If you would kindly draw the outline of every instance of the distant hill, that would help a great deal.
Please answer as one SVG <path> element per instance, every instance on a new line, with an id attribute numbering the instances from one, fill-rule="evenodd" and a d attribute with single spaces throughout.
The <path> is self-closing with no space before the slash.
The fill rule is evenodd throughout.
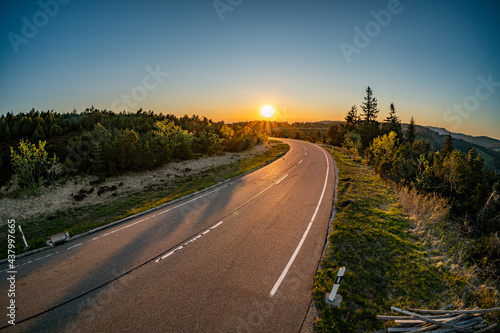
<path id="1" fill-rule="evenodd" d="M 493 149 L 500 148 L 500 140 L 499 140 L 484 136 L 472 136 L 460 133 L 451 132 L 451 136 L 455 139 L 460 139 L 470 143 L 478 145 L 487 148 Z M 442 135 L 448 135 L 449 131 L 444 128 L 435 127 L 431 126 L 425 126 L 425 127 L 438 133 Z"/>
<path id="2" fill-rule="evenodd" d="M 455 149 L 459 149 L 462 153 L 466 154 L 473 148 L 482 156 L 485 161 L 486 166 L 491 169 L 500 171 L 500 141 L 495 139 L 483 136 L 477 137 L 472 136 L 459 133 L 451 133 Z M 417 138 L 427 139 L 434 150 L 441 150 L 448 135 L 448 131 L 446 129 L 429 126 L 422 126 L 416 125 Z M 403 129 L 406 129 L 407 124 L 403 124 Z"/>

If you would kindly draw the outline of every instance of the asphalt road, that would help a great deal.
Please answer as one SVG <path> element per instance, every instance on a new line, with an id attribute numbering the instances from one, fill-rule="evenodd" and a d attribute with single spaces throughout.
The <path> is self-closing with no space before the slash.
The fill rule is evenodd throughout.
<path id="1" fill-rule="evenodd" d="M 3 310 L 0 326 L 8 325 L 9 301 L 14 298 L 16 307 L 15 325 L 3 328 L 7 332 L 299 332 L 310 303 L 315 272 L 324 245 L 333 198 L 335 172 L 332 158 L 320 147 L 302 141 L 284 140 L 292 147 L 284 157 L 248 175 L 135 219 L 16 261 L 15 298 L 8 296 L 10 285 L 7 264 L 0 265 L 0 306 Z"/>

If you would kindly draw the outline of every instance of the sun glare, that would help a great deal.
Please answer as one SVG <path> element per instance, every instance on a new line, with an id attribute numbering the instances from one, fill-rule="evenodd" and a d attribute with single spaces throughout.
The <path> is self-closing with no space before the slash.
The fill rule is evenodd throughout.
<path id="1" fill-rule="evenodd" d="M 274 115 L 275 111 L 275 110 L 272 106 L 268 105 L 264 105 L 260 110 L 261 115 L 265 118 L 270 118 Z"/>

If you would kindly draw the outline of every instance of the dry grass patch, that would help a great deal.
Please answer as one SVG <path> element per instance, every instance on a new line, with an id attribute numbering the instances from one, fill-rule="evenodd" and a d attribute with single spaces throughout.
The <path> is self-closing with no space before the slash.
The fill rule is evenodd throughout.
<path id="1" fill-rule="evenodd" d="M 500 303 L 500 296 L 496 287 L 497 281 L 492 279 L 483 279 L 479 273 L 481 270 L 471 257 L 470 254 L 476 245 L 475 241 L 465 236 L 460 230 L 460 226 L 449 219 L 449 206 L 447 200 L 435 194 L 420 194 L 417 190 L 404 186 L 398 186 L 395 190 L 404 212 L 409 216 L 414 226 L 413 232 L 417 235 L 422 242 L 428 255 L 437 267 L 443 267 L 451 273 L 448 277 L 448 285 L 452 288 L 458 280 L 465 281 L 464 289 L 454 306 L 464 308 L 473 298 L 478 305 L 485 307 L 497 307 Z M 496 234 L 491 234 L 488 239 L 490 251 L 500 251 L 500 241 Z M 495 255 L 498 253 L 490 253 Z"/>

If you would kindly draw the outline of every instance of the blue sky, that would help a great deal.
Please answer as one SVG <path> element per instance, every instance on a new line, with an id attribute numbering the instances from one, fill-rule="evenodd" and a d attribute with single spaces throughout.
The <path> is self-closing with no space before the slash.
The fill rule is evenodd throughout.
<path id="1" fill-rule="evenodd" d="M 276 119 L 294 121 L 342 120 L 352 104 L 361 105 L 368 84 L 372 88 L 380 107 L 379 121 L 387 116 L 390 103 L 394 102 L 398 116 L 407 123 L 413 115 L 417 124 L 439 126 L 458 132 L 500 138 L 500 4 L 496 1 L 425 1 L 420 0 L 382 1 L 288 1 L 228 0 L 213 1 L 87 1 L 69 0 L 16 1 L 6 0 L 1 3 L 0 36 L 0 113 L 28 111 L 32 108 L 60 112 L 81 111 L 93 104 L 96 108 L 134 111 L 140 108 L 179 115 L 196 114 L 227 122 L 258 119 L 258 111 L 263 104 L 272 104 L 277 110 Z M 346 57 L 340 45 L 358 49 Z"/>

